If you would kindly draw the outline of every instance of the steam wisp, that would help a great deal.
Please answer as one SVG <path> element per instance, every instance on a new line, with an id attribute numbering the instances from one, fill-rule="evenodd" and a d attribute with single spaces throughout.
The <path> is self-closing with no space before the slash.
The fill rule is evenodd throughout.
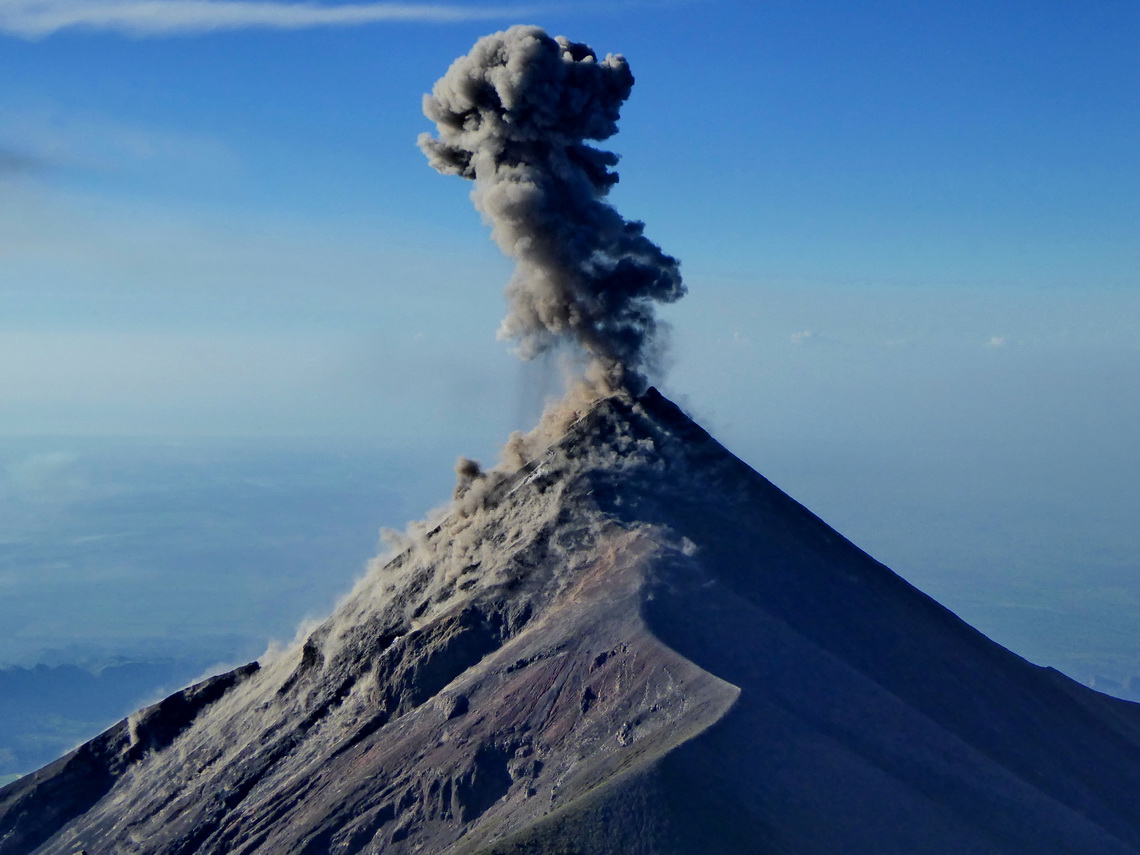
<path id="1" fill-rule="evenodd" d="M 424 113 L 437 124 L 439 138 L 423 133 L 418 142 L 436 171 L 474 180 L 473 201 L 492 227 L 492 236 L 503 251 L 518 261 L 506 292 L 509 307 L 498 336 L 518 342 L 518 354 L 527 360 L 565 341 L 575 344 L 587 357 L 587 378 L 597 393 L 644 392 L 652 365 L 659 323 L 654 316 L 654 302 L 673 302 L 685 294 L 678 262 L 643 235 L 644 223 L 624 219 L 604 198 L 618 179 L 615 154 L 589 146 L 585 140 L 604 140 L 616 133 L 620 107 L 630 93 L 634 80 L 624 57 L 614 54 L 601 59 L 586 45 L 548 36 L 540 27 L 518 26 L 480 39 L 469 54 L 456 60 L 424 101 Z"/>

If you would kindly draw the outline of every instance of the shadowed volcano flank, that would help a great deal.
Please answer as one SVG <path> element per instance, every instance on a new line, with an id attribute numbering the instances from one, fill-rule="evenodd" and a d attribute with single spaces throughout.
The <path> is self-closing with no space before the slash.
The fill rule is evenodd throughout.
<path id="1" fill-rule="evenodd" d="M 512 475 L 465 491 L 447 516 L 386 565 L 377 564 L 329 619 L 295 648 L 137 715 L 60 761 L 0 791 L 0 852 L 279 853 L 797 853 L 1118 853 L 1140 853 L 1140 716 L 1135 705 L 1102 696 L 1003 650 L 869 557 L 728 452 L 652 388 L 642 398 L 612 397 L 598 402 L 551 447 Z"/>

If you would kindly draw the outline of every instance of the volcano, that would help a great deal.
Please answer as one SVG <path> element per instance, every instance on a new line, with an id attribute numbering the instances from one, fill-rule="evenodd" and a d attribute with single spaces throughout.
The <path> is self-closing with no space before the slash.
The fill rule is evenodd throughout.
<path id="1" fill-rule="evenodd" d="M 130 717 L 67 756 L 0 791 L 0 853 L 445 853 L 449 855 L 754 853 L 758 855 L 1140 853 L 1140 706 L 1099 694 L 999 647 L 863 552 L 726 450 L 653 388 L 640 397 L 617 396 L 598 401 L 546 450 L 508 476 L 476 478 L 445 517 L 385 565 L 377 564 L 331 617 L 298 646 L 197 685 Z"/>

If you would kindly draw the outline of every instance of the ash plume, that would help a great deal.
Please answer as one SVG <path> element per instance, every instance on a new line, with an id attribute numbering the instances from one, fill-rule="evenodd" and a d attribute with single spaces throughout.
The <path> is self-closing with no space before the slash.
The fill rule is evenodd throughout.
<path id="1" fill-rule="evenodd" d="M 685 294 L 677 261 L 643 235 L 644 223 L 624 219 L 604 198 L 618 179 L 615 154 L 589 146 L 585 140 L 604 140 L 616 133 L 620 108 L 635 81 L 623 56 L 611 54 L 600 60 L 589 46 L 550 36 L 536 26 L 518 26 L 479 40 L 468 55 L 457 59 L 424 99 L 424 114 L 435 122 L 440 136 L 420 135 L 419 145 L 437 171 L 474 180 L 473 201 L 492 227 L 492 236 L 503 251 L 518 261 L 507 290 L 508 310 L 498 336 L 518 342 L 518 354 L 527 360 L 566 341 L 577 345 L 587 358 L 587 378 L 599 393 L 645 390 L 660 325 L 654 314 L 654 302 L 673 302 Z"/>

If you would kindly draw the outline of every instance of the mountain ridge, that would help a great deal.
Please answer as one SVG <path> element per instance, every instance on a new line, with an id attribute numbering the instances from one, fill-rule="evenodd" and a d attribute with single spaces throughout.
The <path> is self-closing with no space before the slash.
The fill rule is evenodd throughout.
<path id="1" fill-rule="evenodd" d="M 604 398 L 571 424 L 562 437 L 513 473 L 479 473 L 437 525 L 414 534 L 401 554 L 373 570 L 305 642 L 230 679 L 221 695 L 199 704 L 168 740 L 145 744 L 144 711 L 78 751 L 119 739 L 121 771 L 104 791 L 72 773 L 70 786 L 87 785 L 89 806 L 54 824 L 44 819 L 46 795 L 78 753 L 0 791 L 0 853 L 143 852 L 446 852 L 781 853 L 1023 852 L 1140 853 L 1140 830 L 1128 793 L 1140 791 L 1140 707 L 1100 695 L 1001 648 L 863 552 L 734 456 L 652 388 L 644 396 Z M 37 832 L 20 839 L 7 830 L 12 823 Z"/>

